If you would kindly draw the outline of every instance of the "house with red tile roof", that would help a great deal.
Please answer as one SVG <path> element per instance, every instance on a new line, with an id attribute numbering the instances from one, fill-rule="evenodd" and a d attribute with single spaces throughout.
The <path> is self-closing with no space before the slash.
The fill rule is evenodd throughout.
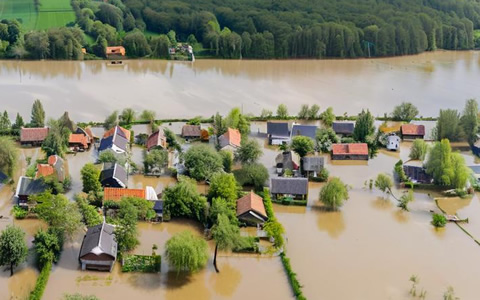
<path id="1" fill-rule="evenodd" d="M 167 148 L 167 144 L 165 134 L 164 136 L 163 130 L 159 129 L 159 130 L 154 133 L 153 133 L 148 137 L 146 145 L 147 151 L 149 151 L 156 148 L 166 149 Z"/>
<path id="2" fill-rule="evenodd" d="M 425 126 L 423 125 L 407 124 L 405 124 L 401 126 L 401 130 L 402 138 L 405 140 L 407 140 L 424 139 L 425 133 Z"/>
<path id="3" fill-rule="evenodd" d="M 120 201 L 122 198 L 127 197 L 133 197 L 145 199 L 146 195 L 145 190 L 143 189 L 129 189 L 123 188 L 105 187 L 104 190 L 104 201 Z"/>
<path id="4" fill-rule="evenodd" d="M 43 177 L 47 177 L 51 175 L 56 175 L 57 178 L 59 182 L 63 182 L 65 179 L 65 175 L 66 177 L 64 166 L 64 162 L 62 158 L 56 155 L 51 155 L 48 159 L 48 164 L 37 164 L 37 170 L 35 178 L 37 179 Z"/>
<path id="5" fill-rule="evenodd" d="M 331 155 L 332 160 L 368 160 L 369 158 L 368 145 L 365 143 L 353 143 L 349 144 L 333 144 L 332 147 L 332 157 Z"/>
<path id="6" fill-rule="evenodd" d="M 236 129 L 228 128 L 226 132 L 221 136 L 219 138 L 219 145 L 221 150 L 229 150 L 233 151 L 241 146 L 241 135 L 238 129 Z"/>
<path id="7" fill-rule="evenodd" d="M 252 191 L 251 192 L 237 200 L 237 218 L 241 221 L 245 222 L 249 224 L 260 224 L 265 222 L 268 218 L 264 206 L 263 199 Z"/>
<path id="8" fill-rule="evenodd" d="M 76 133 L 71 133 L 69 139 L 69 146 L 72 150 L 77 151 L 83 151 L 87 149 L 88 149 L 90 143 L 89 142 L 89 138 L 87 135 Z"/>
<path id="9" fill-rule="evenodd" d="M 48 134 L 49 130 L 49 128 L 45 127 L 37 128 L 22 128 L 20 134 L 20 141 L 22 145 L 40 146 L 46 138 Z"/>
<path id="10" fill-rule="evenodd" d="M 116 134 L 122 135 L 125 139 L 126 138 L 129 142 L 131 137 L 131 132 L 128 130 L 118 125 L 105 132 L 103 138 L 107 138 Z"/>
<path id="11" fill-rule="evenodd" d="M 37 179 L 41 177 L 47 177 L 54 174 L 55 170 L 54 169 L 51 165 L 47 164 L 37 164 L 37 170 L 35 178 Z"/>

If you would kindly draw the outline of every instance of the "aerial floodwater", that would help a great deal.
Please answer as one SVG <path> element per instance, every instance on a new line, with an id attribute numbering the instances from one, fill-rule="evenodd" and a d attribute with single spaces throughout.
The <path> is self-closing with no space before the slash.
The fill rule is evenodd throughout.
<path id="1" fill-rule="evenodd" d="M 437 115 L 440 108 L 462 108 L 466 99 L 480 95 L 480 53 L 475 51 L 438 51 L 412 56 L 375 59 L 340 60 L 198 60 L 194 62 L 176 62 L 161 60 L 128 60 L 124 66 L 109 66 L 105 61 L 0 61 L 0 89 L 2 93 L 2 108 L 13 114 L 19 112 L 24 115 L 29 114 L 33 99 L 39 98 L 51 116 L 59 116 L 68 109 L 72 118 L 78 121 L 103 120 L 111 111 L 131 107 L 136 110 L 155 109 L 159 118 L 210 116 L 216 111 L 225 113 L 235 106 L 242 106 L 245 113 L 258 114 L 264 108 L 274 110 L 281 103 L 285 103 L 294 114 L 302 104 L 318 104 L 323 108 L 332 106 L 336 114 L 356 114 L 363 108 L 369 108 L 375 116 L 382 116 L 404 100 L 413 102 L 424 117 Z"/>

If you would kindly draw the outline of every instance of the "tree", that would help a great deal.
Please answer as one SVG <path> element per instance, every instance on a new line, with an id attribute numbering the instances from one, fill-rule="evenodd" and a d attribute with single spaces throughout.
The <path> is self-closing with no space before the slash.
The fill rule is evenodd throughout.
<path id="1" fill-rule="evenodd" d="M 241 142 L 241 146 L 236 150 L 235 155 L 235 159 L 243 164 L 253 163 L 257 162 L 263 153 L 259 144 L 255 139 L 248 139 L 244 138 Z"/>
<path id="2" fill-rule="evenodd" d="M 239 229 L 237 225 L 230 223 L 229 219 L 226 215 L 220 214 L 217 218 L 217 223 L 211 228 L 212 237 L 216 244 L 215 246 L 215 250 L 213 264 L 217 273 L 219 272 L 217 265 L 217 254 L 218 250 L 224 251 L 233 249 L 240 237 Z"/>
<path id="3" fill-rule="evenodd" d="M 479 110 L 477 101 L 474 99 L 470 99 L 466 101 L 464 110 L 460 122 L 464 132 L 470 145 L 472 145 L 476 142 L 477 138 L 478 126 L 478 116 Z"/>
<path id="4" fill-rule="evenodd" d="M 126 162 L 124 157 L 116 155 L 113 151 L 103 151 L 99 154 L 98 161 L 100 163 L 117 163 L 121 165 L 125 165 Z"/>
<path id="5" fill-rule="evenodd" d="M 30 126 L 33 127 L 44 127 L 45 125 L 45 112 L 42 105 L 41 101 L 37 99 L 33 104 L 31 114 L 31 119 Z"/>
<path id="6" fill-rule="evenodd" d="M 424 160 L 426 156 L 428 150 L 428 146 L 426 142 L 422 139 L 416 139 L 413 143 L 410 151 L 409 158 L 413 160 Z"/>
<path id="7" fill-rule="evenodd" d="M 322 188 L 319 195 L 320 200 L 328 209 L 336 210 L 343 205 L 344 201 L 348 200 L 349 197 L 348 188 L 338 177 L 334 177 L 328 181 Z"/>
<path id="8" fill-rule="evenodd" d="M 53 155 L 57 155 L 63 158 L 68 148 L 68 143 L 70 134 L 70 130 L 68 128 L 62 127 L 59 121 L 53 119 L 49 119 L 49 129 L 48 134 L 42 144 L 42 149 L 46 154 L 47 157 Z"/>
<path id="9" fill-rule="evenodd" d="M 316 135 L 316 141 L 318 150 L 324 153 L 326 153 L 330 152 L 333 144 L 341 142 L 340 141 L 340 140 L 333 129 L 331 128 L 322 128 L 317 130 Z"/>
<path id="10" fill-rule="evenodd" d="M 242 136 L 247 136 L 250 132 L 250 123 L 246 117 L 242 114 L 239 108 L 233 108 L 225 119 L 224 121 L 225 126 L 228 128 L 238 129 Z"/>
<path id="11" fill-rule="evenodd" d="M 70 119 L 69 114 L 68 112 L 64 112 L 64 114 L 59 118 L 58 123 L 61 130 L 68 129 L 68 134 L 71 133 L 75 132 L 77 130 L 77 126 L 74 121 Z"/>
<path id="12" fill-rule="evenodd" d="M 247 164 L 243 166 L 241 170 L 236 170 L 233 172 L 236 179 L 241 186 L 254 186 L 256 190 L 261 191 L 269 177 L 269 174 L 267 169 L 263 164 L 255 163 L 253 164 Z"/>
<path id="13" fill-rule="evenodd" d="M 150 170 L 160 170 L 165 167 L 168 161 L 168 152 L 165 150 L 158 149 L 154 149 L 148 152 L 145 152 L 144 159 L 144 165 L 145 173 L 148 173 L 152 171 Z"/>
<path id="14" fill-rule="evenodd" d="M 378 175 L 375 181 L 375 187 L 385 193 L 387 192 L 391 194 L 393 194 L 391 190 L 392 186 L 393 188 L 393 183 L 392 179 L 389 175 L 382 173 Z"/>
<path id="15" fill-rule="evenodd" d="M 90 205 L 86 198 L 78 194 L 74 196 L 74 200 L 75 200 L 79 209 L 79 210 L 83 217 L 83 223 L 88 227 L 96 226 L 97 225 L 102 224 L 103 220 L 102 216 L 93 205 Z"/>
<path id="16" fill-rule="evenodd" d="M 145 110 L 141 113 L 140 118 L 141 120 L 149 122 L 150 126 L 151 124 L 152 132 L 156 131 L 155 125 L 155 121 L 156 115 L 155 111 L 149 110 Z M 167 139 L 167 143 L 169 143 Z"/>
<path id="17" fill-rule="evenodd" d="M 238 220 L 236 214 L 236 209 L 235 207 L 233 208 L 229 205 L 225 199 L 219 198 L 213 198 L 211 202 L 212 204 L 209 209 L 208 212 L 208 223 L 209 227 L 213 226 L 213 225 L 217 224 L 217 220 L 219 215 L 224 215 L 228 217 L 230 223 L 234 224 L 238 226 Z"/>
<path id="18" fill-rule="evenodd" d="M 444 110 L 440 110 L 439 118 L 437 119 L 436 132 L 437 141 L 441 141 L 443 139 L 447 139 L 450 141 L 457 141 L 461 140 L 464 136 L 463 130 L 460 124 L 460 115 L 457 110 L 449 109 Z"/>
<path id="19" fill-rule="evenodd" d="M 2 232 L 0 235 L 0 266 L 10 266 L 10 275 L 13 276 L 13 269 L 22 263 L 26 261 L 27 256 L 28 252 L 28 248 L 25 239 L 25 232 L 21 228 L 9 225 Z"/>
<path id="20" fill-rule="evenodd" d="M 108 130 L 118 125 L 118 113 L 117 111 L 113 111 L 105 120 L 103 126 L 105 130 Z"/>
<path id="21" fill-rule="evenodd" d="M 195 180 L 184 176 L 180 176 L 179 181 L 176 185 L 166 188 L 163 193 L 164 205 L 164 211 L 172 217 L 185 217 L 195 219 L 201 222 L 205 221 L 205 215 L 207 207 L 207 201 L 205 197 L 201 196 L 197 189 L 197 186 Z"/>
<path id="22" fill-rule="evenodd" d="M 188 171 L 188 174 L 193 178 L 197 180 L 205 180 L 210 178 L 214 173 L 219 172 L 223 169 L 222 159 L 218 153 L 211 147 L 207 145 L 199 144 L 201 145 L 195 145 L 191 147 L 185 152 L 184 157 L 185 166 Z"/>
<path id="23" fill-rule="evenodd" d="M 316 119 L 318 115 L 320 108 L 317 104 L 313 104 L 308 111 L 308 113 L 307 115 L 308 119 Z"/>
<path id="24" fill-rule="evenodd" d="M 65 195 L 53 195 L 48 191 L 41 194 L 35 195 L 32 200 L 37 203 L 35 210 L 39 218 L 45 221 L 50 226 L 65 234 L 65 236 L 70 238 L 80 228 L 82 216 L 78 210 L 77 204 L 69 201 Z"/>
<path id="25" fill-rule="evenodd" d="M 5 136 L 0 136 L 0 170 L 10 177 L 12 177 L 15 169 L 16 168 L 19 155 L 19 151 L 15 143 L 12 138 Z"/>
<path id="26" fill-rule="evenodd" d="M 22 117 L 18 112 L 16 116 L 15 122 L 12 126 L 12 128 L 18 130 L 25 126 L 25 125 L 24 121 Z"/>
<path id="27" fill-rule="evenodd" d="M 414 200 L 414 195 L 412 190 L 410 190 L 405 194 L 404 194 L 400 197 L 399 202 L 397 205 L 397 207 L 398 207 L 405 211 L 409 211 L 408 207 L 408 203 L 409 203 Z"/>
<path id="28" fill-rule="evenodd" d="M 216 173 L 212 175 L 210 181 L 210 185 L 208 193 L 208 198 L 210 199 L 217 198 L 221 198 L 226 200 L 230 207 L 235 208 L 236 206 L 236 200 L 238 199 L 239 191 L 240 190 L 237 182 L 233 174 L 229 173 Z"/>
<path id="29" fill-rule="evenodd" d="M 93 54 L 101 58 L 106 58 L 106 49 L 108 45 L 106 38 L 102 35 L 98 35 L 98 36 L 95 43 L 92 47 Z"/>
<path id="30" fill-rule="evenodd" d="M 115 229 L 115 234 L 118 245 L 119 251 L 123 252 L 127 252 L 132 250 L 139 244 L 138 237 L 138 233 L 137 224 L 139 217 L 139 211 L 133 202 L 123 199 L 122 199 L 119 208 L 117 218 L 113 221 L 118 225 Z"/>
<path id="31" fill-rule="evenodd" d="M 282 119 L 287 119 L 288 117 L 288 110 L 285 104 L 280 104 L 277 109 L 276 116 L 277 114 L 277 118 Z"/>
<path id="32" fill-rule="evenodd" d="M 168 262 L 177 272 L 186 271 L 194 272 L 199 270 L 205 266 L 208 260 L 208 247 L 206 241 L 199 237 L 194 237 L 191 232 L 185 231 L 175 235 L 167 241 L 165 254 Z"/>
<path id="33" fill-rule="evenodd" d="M 33 242 L 35 246 L 35 250 L 39 267 L 41 269 L 49 263 L 58 262 L 62 248 L 62 241 L 55 232 L 54 230 L 50 229 L 46 231 L 41 229 L 35 234 Z"/>
<path id="34" fill-rule="evenodd" d="M 136 112 L 131 108 L 125 108 L 120 115 L 119 118 L 122 123 L 129 125 L 133 123 L 135 121 L 136 117 Z"/>
<path id="35" fill-rule="evenodd" d="M 214 125 L 213 123 L 214 133 L 218 136 L 220 136 L 224 134 L 227 130 L 227 128 L 226 123 L 222 116 L 217 112 L 214 117 Z"/>
<path id="36" fill-rule="evenodd" d="M 443 215 L 434 213 L 432 216 L 432 225 L 438 228 L 444 227 L 446 225 L 447 221 L 446 217 Z"/>
<path id="37" fill-rule="evenodd" d="M 416 106 L 409 102 L 402 102 L 401 104 L 395 107 L 392 113 L 392 116 L 393 120 L 398 121 L 404 121 L 409 122 L 415 118 L 418 114 L 419 112 Z"/>
<path id="38" fill-rule="evenodd" d="M 355 141 L 363 143 L 367 143 L 368 141 L 368 137 L 373 135 L 375 130 L 374 123 L 374 118 L 368 109 L 367 111 L 363 110 L 361 110 L 363 111 L 358 115 L 353 134 L 353 137 Z"/>
<path id="39" fill-rule="evenodd" d="M 5 110 L 3 114 L 3 115 L 0 116 L 0 130 L 7 130 L 11 128 L 11 122 L 8 115 L 8 112 Z"/>
<path id="40" fill-rule="evenodd" d="M 101 191 L 103 189 L 99 180 L 100 176 L 100 170 L 90 163 L 87 163 L 81 170 L 81 175 L 82 179 L 83 187 L 82 191 L 85 193 L 93 192 L 97 193 Z"/>
<path id="41" fill-rule="evenodd" d="M 124 37 L 123 44 L 125 48 L 126 52 L 129 57 L 143 57 L 148 55 L 152 52 L 149 44 L 144 34 L 138 30 L 134 30 L 134 31 L 129 33 Z"/>
<path id="42" fill-rule="evenodd" d="M 268 119 L 272 118 L 273 114 L 274 113 L 270 110 L 266 109 L 262 109 L 260 117 L 262 119 Z"/>
<path id="43" fill-rule="evenodd" d="M 309 153 L 314 151 L 314 144 L 313 140 L 308 137 L 302 136 L 296 136 L 292 138 L 291 149 L 295 152 L 301 157 L 303 158 L 305 156 Z"/>
<path id="44" fill-rule="evenodd" d="M 298 119 L 308 119 L 309 115 L 308 116 L 309 110 L 309 106 L 307 104 L 303 104 L 303 106 L 302 104 L 300 110 L 298 114 Z"/>
<path id="45" fill-rule="evenodd" d="M 335 114 L 333 113 L 333 109 L 332 107 L 328 107 L 325 111 L 320 114 L 320 118 L 325 126 L 331 127 L 336 118 Z"/>
<path id="46" fill-rule="evenodd" d="M 230 173 L 232 169 L 233 163 L 233 155 L 231 151 L 225 150 L 221 150 L 223 151 L 219 151 L 219 153 L 222 158 L 222 162 L 224 171 L 228 173 Z"/>

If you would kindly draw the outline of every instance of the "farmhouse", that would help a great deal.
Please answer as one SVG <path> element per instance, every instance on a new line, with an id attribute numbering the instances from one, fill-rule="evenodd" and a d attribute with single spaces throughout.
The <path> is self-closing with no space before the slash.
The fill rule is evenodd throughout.
<path id="1" fill-rule="evenodd" d="M 23 145 L 40 146 L 43 142 L 47 136 L 49 131 L 49 128 L 43 127 L 41 128 L 22 128 L 20 134 L 20 143 Z"/>
<path id="2" fill-rule="evenodd" d="M 82 152 L 89 148 L 90 143 L 89 142 L 89 137 L 86 135 L 79 133 L 71 133 L 69 139 L 69 148 L 74 151 L 82 151 Z"/>
<path id="3" fill-rule="evenodd" d="M 105 163 L 100 175 L 100 182 L 103 187 L 107 187 L 126 188 L 128 183 L 127 173 L 125 169 L 120 165 L 116 163 Z"/>
<path id="4" fill-rule="evenodd" d="M 324 167 L 324 157 L 318 156 L 307 156 L 302 158 L 302 164 L 303 162 L 302 170 L 304 173 L 306 177 L 311 177 L 309 176 L 317 177 Z"/>
<path id="5" fill-rule="evenodd" d="M 295 152 L 291 151 L 285 151 L 279 154 L 278 154 L 275 160 L 277 172 L 277 174 L 282 175 L 283 175 L 286 170 L 289 170 L 293 172 L 299 169 L 300 163 L 300 157 Z"/>
<path id="6" fill-rule="evenodd" d="M 308 192 L 308 178 L 280 177 L 275 177 L 271 178 L 270 187 L 272 196 L 276 199 L 283 197 L 291 197 L 297 199 L 306 199 Z"/>
<path id="7" fill-rule="evenodd" d="M 110 271 L 112 270 L 117 257 L 117 242 L 115 241 L 114 226 L 104 223 L 99 225 L 89 228 L 83 239 L 79 255 L 79 260 L 83 270 L 90 269 L 104 271 Z"/>
<path id="8" fill-rule="evenodd" d="M 119 154 L 123 154 L 127 152 L 127 148 L 130 138 L 130 131 L 127 130 L 119 126 L 116 126 L 105 133 L 104 136 L 100 142 L 100 145 L 98 149 L 99 153 L 103 151 L 109 150 L 115 153 Z"/>
<path id="9" fill-rule="evenodd" d="M 146 143 L 147 151 L 149 151 L 153 149 L 158 149 L 158 148 L 162 149 L 166 149 L 167 145 L 166 138 L 163 132 L 163 130 L 159 129 L 159 130 L 149 136 Z"/>
<path id="10" fill-rule="evenodd" d="M 221 150 L 228 150 L 233 152 L 236 149 L 240 147 L 241 143 L 241 135 L 238 129 L 236 129 L 228 128 L 226 133 L 219 137 L 219 145 Z"/>
<path id="11" fill-rule="evenodd" d="M 368 160 L 369 158 L 368 147 L 366 143 L 353 143 L 349 144 L 332 144 L 332 153 L 331 160 Z"/>
<path id="12" fill-rule="evenodd" d="M 423 125 L 407 124 L 405 124 L 401 126 L 401 131 L 402 137 L 404 140 L 408 140 L 423 139 L 425 135 L 425 126 Z"/>
<path id="13" fill-rule="evenodd" d="M 187 124 L 182 127 L 182 131 L 181 136 L 187 140 L 196 139 L 202 138 L 201 137 L 201 126 L 199 125 L 189 125 Z"/>
<path id="14" fill-rule="evenodd" d="M 405 162 L 403 166 L 403 169 L 407 177 L 411 182 L 428 184 L 432 183 L 433 179 L 431 175 L 427 174 L 422 161 L 416 160 L 411 160 L 406 162 Z"/>
<path id="15" fill-rule="evenodd" d="M 333 122 L 332 127 L 332 128 L 337 135 L 344 136 L 351 136 L 353 133 L 355 125 L 354 122 L 340 122 L 336 121 L 338 122 Z"/>
<path id="16" fill-rule="evenodd" d="M 289 126 L 287 122 L 267 122 L 267 131 L 268 141 L 269 145 L 280 145 L 284 143 L 289 143 L 290 139 L 290 135 Z"/>
<path id="17" fill-rule="evenodd" d="M 30 196 L 31 196 L 45 192 L 48 188 L 42 179 L 33 179 L 22 175 L 19 179 L 17 186 L 15 195 L 18 199 L 18 204 L 22 206 L 27 205 Z"/>
<path id="18" fill-rule="evenodd" d="M 295 124 L 292 126 L 291 135 L 291 139 L 296 136 L 303 136 L 308 137 L 315 141 L 316 137 L 316 134 L 317 126 L 313 125 L 305 125 Z"/>
<path id="19" fill-rule="evenodd" d="M 263 202 L 263 199 L 252 191 L 251 192 L 237 200 L 237 218 L 241 221 L 245 222 L 249 224 L 259 224 L 263 223 L 268 219 Z"/>

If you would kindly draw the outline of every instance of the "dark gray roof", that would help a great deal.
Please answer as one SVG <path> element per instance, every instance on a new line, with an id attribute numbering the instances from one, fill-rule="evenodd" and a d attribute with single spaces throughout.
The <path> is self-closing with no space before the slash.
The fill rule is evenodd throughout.
<path id="1" fill-rule="evenodd" d="M 285 194 L 302 195 L 306 195 L 308 192 L 308 178 L 280 177 L 276 177 L 271 179 L 271 186 L 270 186 L 272 194 Z"/>
<path id="2" fill-rule="evenodd" d="M 121 133 L 117 134 L 114 134 L 108 137 L 104 138 L 101 139 L 100 145 L 98 149 L 99 152 L 112 148 L 113 146 L 114 145 L 123 150 L 123 151 L 127 151 L 128 140 L 124 137 L 125 134 L 119 129 L 116 131 Z"/>
<path id="3" fill-rule="evenodd" d="M 102 182 L 107 179 L 112 178 L 114 178 L 120 181 L 126 186 L 128 181 L 126 169 L 120 165 L 116 163 L 105 163 L 100 175 L 100 181 Z"/>
<path id="4" fill-rule="evenodd" d="M 295 124 L 292 126 L 292 130 L 291 133 L 292 137 L 299 136 L 304 136 L 309 137 L 315 141 L 316 135 L 317 126 L 313 125 L 303 125 Z"/>
<path id="5" fill-rule="evenodd" d="M 117 254 L 117 243 L 115 240 L 114 228 L 112 225 L 105 223 L 95 226 L 89 227 L 87 232 L 84 237 L 80 251 L 80 258 L 86 255 L 86 254 L 93 253 L 97 255 L 104 253 L 116 258 Z"/>
<path id="6" fill-rule="evenodd" d="M 289 137 L 289 130 L 288 123 L 284 122 L 283 123 L 271 122 L 267 122 L 267 134 L 278 137 Z"/>
<path id="7" fill-rule="evenodd" d="M 163 207 L 164 201 L 162 200 L 152 200 L 154 203 L 153 209 L 156 213 L 160 213 L 163 212 Z"/>
<path id="8" fill-rule="evenodd" d="M 473 172 L 475 174 L 480 174 L 480 165 L 472 165 L 474 166 L 469 166 L 469 167 Z"/>
<path id="9" fill-rule="evenodd" d="M 279 154 L 277 156 L 275 160 L 277 168 L 278 167 L 280 163 L 282 165 L 282 169 L 284 170 L 288 169 L 293 171 L 293 170 L 298 168 L 299 162 L 298 156 L 296 156 L 295 162 L 294 159 L 294 153 L 291 151 L 287 151 Z M 295 164 L 296 166 L 293 165 Z"/>
<path id="10" fill-rule="evenodd" d="M 354 130 L 354 123 L 352 122 L 333 122 L 332 127 L 336 134 L 352 134 Z"/>
<path id="11" fill-rule="evenodd" d="M 47 187 L 46 185 L 42 179 L 38 179 L 34 180 L 28 177 L 21 176 L 17 188 L 17 195 L 26 195 L 26 196 L 38 194 L 43 192 L 46 191 Z"/>
<path id="12" fill-rule="evenodd" d="M 324 165 L 324 157 L 316 156 L 309 156 L 303 158 L 303 170 L 306 171 L 320 172 L 323 169 Z"/>

